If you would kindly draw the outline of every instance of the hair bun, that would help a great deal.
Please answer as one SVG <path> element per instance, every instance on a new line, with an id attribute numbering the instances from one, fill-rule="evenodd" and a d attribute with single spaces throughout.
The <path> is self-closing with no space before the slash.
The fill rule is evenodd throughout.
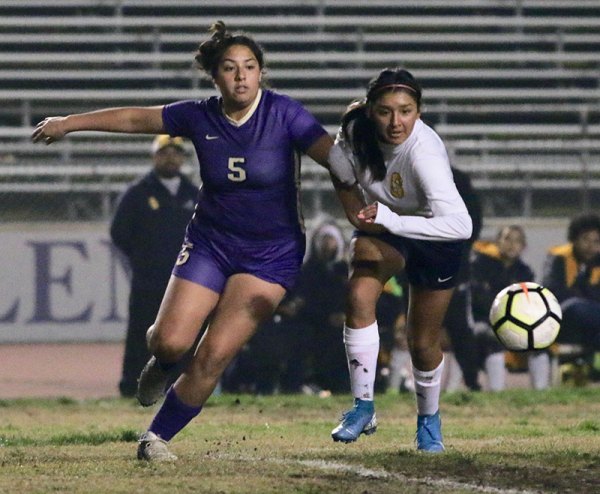
<path id="1" fill-rule="evenodd" d="M 212 38 L 215 39 L 219 40 L 224 39 L 227 35 L 227 29 L 224 22 L 221 20 L 219 20 L 214 23 L 213 23 L 209 29 L 209 32 L 212 32 Z"/>

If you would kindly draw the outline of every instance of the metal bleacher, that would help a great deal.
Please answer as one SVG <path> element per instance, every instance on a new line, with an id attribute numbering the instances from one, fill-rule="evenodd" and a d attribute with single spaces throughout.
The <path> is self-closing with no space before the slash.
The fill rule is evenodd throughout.
<path id="1" fill-rule="evenodd" d="M 297 0 L 180 0 L 169 2 L 154 0 L 53 0 L 1 0 L 0 5 L 0 97 L 3 117 L 0 123 L 0 200 L 26 194 L 79 194 L 83 197 L 102 197 L 99 215 L 106 216 L 125 183 L 148 168 L 149 137 L 94 133 L 75 134 L 52 146 L 33 145 L 28 138 L 35 123 L 45 117 L 120 105 L 151 105 L 215 94 L 211 82 L 193 65 L 193 53 L 212 22 L 222 18 L 230 28 L 250 33 L 265 48 L 268 80 L 273 87 L 303 102 L 333 133 L 346 104 L 364 94 L 365 83 L 383 67 L 401 65 L 411 70 L 424 86 L 423 119 L 434 126 L 446 143 L 454 165 L 471 173 L 475 186 L 484 191 L 487 214 L 550 214 L 574 207 L 580 209 L 600 198 L 600 2 L 593 0 L 467 0 L 456 2 L 436 0 Z M 307 158 L 303 167 L 304 191 L 318 195 L 332 191 L 326 174 Z"/>

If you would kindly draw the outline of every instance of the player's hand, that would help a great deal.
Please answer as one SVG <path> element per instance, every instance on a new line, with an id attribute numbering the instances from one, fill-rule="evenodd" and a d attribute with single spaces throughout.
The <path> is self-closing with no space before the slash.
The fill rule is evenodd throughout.
<path id="1" fill-rule="evenodd" d="M 378 225 L 374 223 L 377 213 L 377 202 L 369 205 L 360 210 L 357 214 L 357 218 L 359 221 L 358 229 L 364 232 L 368 233 L 377 234 L 385 232 L 387 230 L 382 225 Z"/>
<path id="2" fill-rule="evenodd" d="M 67 133 L 63 130 L 65 117 L 47 117 L 37 125 L 32 134 L 32 141 L 35 143 L 42 142 L 47 145 L 59 140 L 63 138 Z"/>
<path id="3" fill-rule="evenodd" d="M 360 210 L 357 215 L 358 219 L 365 222 L 370 224 L 374 223 L 377 213 L 377 202 L 369 205 Z"/>

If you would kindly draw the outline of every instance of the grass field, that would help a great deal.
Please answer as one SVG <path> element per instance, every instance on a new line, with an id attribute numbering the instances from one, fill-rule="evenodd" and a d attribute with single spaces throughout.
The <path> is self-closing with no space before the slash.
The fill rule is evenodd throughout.
<path id="1" fill-rule="evenodd" d="M 415 424 L 414 398 L 410 395 L 382 396 L 376 401 L 380 425 L 377 434 L 347 445 L 332 442 L 329 435 L 341 412 L 351 403 L 347 395 L 325 399 L 307 396 L 256 397 L 244 395 L 224 395 L 212 397 L 200 416 L 172 440 L 171 449 L 180 459 L 172 464 L 149 464 L 135 459 L 137 435 L 148 425 L 156 409 L 143 409 L 129 400 L 0 400 L 0 493 L 136 493 L 340 493 L 347 494 L 406 493 L 510 493 L 525 492 L 600 493 L 600 388 L 562 388 L 544 392 L 513 390 L 500 393 L 455 393 L 442 396 L 442 413 L 447 451 L 444 455 L 417 454 L 412 443 Z"/>

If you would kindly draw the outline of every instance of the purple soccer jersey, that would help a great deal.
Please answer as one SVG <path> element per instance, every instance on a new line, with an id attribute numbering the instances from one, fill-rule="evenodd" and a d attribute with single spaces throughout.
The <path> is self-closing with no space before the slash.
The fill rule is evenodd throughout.
<path id="1" fill-rule="evenodd" d="M 199 283 L 218 292 L 222 290 L 227 278 L 234 273 L 248 273 L 270 282 L 278 283 L 288 289 L 294 284 L 303 259 L 305 243 L 299 197 L 300 151 L 305 151 L 327 131 L 295 100 L 263 89 L 260 101 L 253 114 L 243 124 L 236 126 L 222 114 L 219 97 L 198 101 L 182 101 L 165 106 L 163 113 L 164 126 L 170 135 L 188 137 L 193 143 L 199 160 L 202 183 L 195 212 L 186 232 L 186 246 L 173 272 L 177 276 Z"/>
<path id="2" fill-rule="evenodd" d="M 202 185 L 191 230 L 213 231 L 243 240 L 271 240 L 301 233 L 303 228 L 299 203 L 299 161 L 298 150 L 304 151 L 326 132 L 323 128 L 297 101 L 264 89 L 260 101 L 251 118 L 240 126 L 233 125 L 222 113 L 219 96 L 199 101 L 184 101 L 166 105 L 163 111 L 163 119 L 166 130 L 173 136 L 188 137 L 193 143 L 199 160 Z"/>

